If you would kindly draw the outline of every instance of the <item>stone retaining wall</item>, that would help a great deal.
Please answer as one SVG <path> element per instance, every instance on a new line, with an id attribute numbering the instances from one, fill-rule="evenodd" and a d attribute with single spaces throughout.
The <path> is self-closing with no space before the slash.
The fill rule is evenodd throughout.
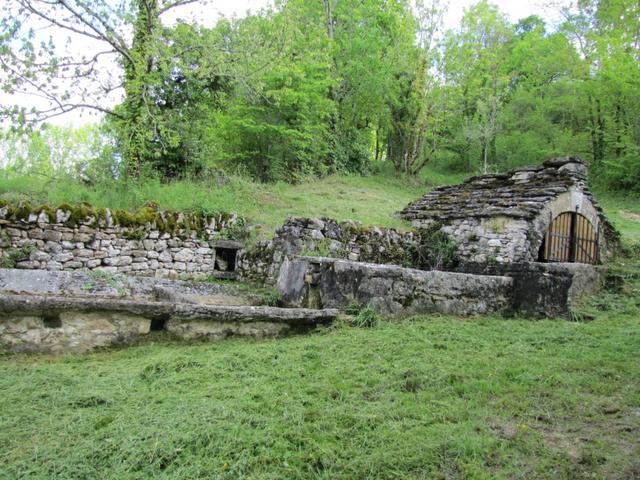
<path id="1" fill-rule="evenodd" d="M 211 275 L 216 260 L 213 245 L 216 240 L 225 236 L 224 232 L 236 223 L 237 216 L 222 214 L 207 216 L 160 211 L 155 207 L 147 207 L 140 213 L 130 215 L 125 212 L 110 212 L 107 208 L 100 211 L 86 208 L 79 214 L 70 207 L 55 210 L 18 207 L 11 208 L 0 205 L 0 259 L 5 266 L 23 269 L 70 270 L 80 269 L 97 270 L 106 272 L 163 277 L 176 277 L 181 274 L 197 277 Z"/>
<path id="2" fill-rule="evenodd" d="M 415 240 L 415 232 L 400 232 L 394 229 L 375 227 L 364 227 L 359 222 L 351 221 L 338 222 L 332 219 L 314 219 L 298 217 L 287 217 L 282 227 L 277 229 L 273 240 L 261 242 L 248 251 L 242 252 L 239 262 L 241 276 L 269 283 L 275 283 L 281 266 L 284 261 L 298 255 L 316 255 L 370 263 L 404 265 L 407 261 L 407 246 Z"/>

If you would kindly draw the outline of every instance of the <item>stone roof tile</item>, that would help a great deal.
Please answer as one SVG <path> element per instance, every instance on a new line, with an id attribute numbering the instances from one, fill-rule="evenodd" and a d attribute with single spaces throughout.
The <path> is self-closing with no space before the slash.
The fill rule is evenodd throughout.
<path id="1" fill-rule="evenodd" d="M 574 185 L 578 185 L 586 191 L 586 168 L 581 160 L 574 157 L 563 157 L 549 160 L 541 166 L 519 168 L 507 172 L 471 177 L 462 184 L 442 187 L 432 191 L 409 205 L 399 215 L 408 220 L 435 219 L 442 222 L 461 218 L 503 216 L 515 218 L 533 219 L 544 205 Z"/>

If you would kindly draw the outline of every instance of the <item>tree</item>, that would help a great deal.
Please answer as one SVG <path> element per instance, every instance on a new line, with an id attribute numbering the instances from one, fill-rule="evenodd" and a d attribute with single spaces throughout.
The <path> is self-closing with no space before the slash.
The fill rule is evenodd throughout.
<path id="1" fill-rule="evenodd" d="M 443 9 L 438 0 L 432 0 L 428 5 L 418 1 L 416 7 L 417 19 L 418 46 L 413 53 L 413 70 L 401 75 L 397 79 L 401 93 L 391 105 L 391 124 L 388 129 L 387 142 L 387 158 L 393 162 L 397 172 L 412 176 L 417 175 L 434 156 L 439 148 L 445 124 L 445 114 L 443 91 L 441 87 L 439 75 L 433 71 L 437 58 L 434 42 L 437 31 L 441 23 Z"/>
<path id="2" fill-rule="evenodd" d="M 496 7 L 483 0 L 465 12 L 459 30 L 447 32 L 444 39 L 444 54 L 443 67 L 446 85 L 450 95 L 455 97 L 457 105 L 454 117 L 458 117 L 459 131 L 465 131 L 465 135 L 457 135 L 449 147 L 466 157 L 462 159 L 469 169 L 473 166 L 468 144 L 469 138 L 479 141 L 478 157 L 482 166 L 497 162 L 496 138 L 499 128 L 498 115 L 508 98 L 508 90 L 510 83 L 509 73 L 505 71 L 505 63 L 508 56 L 514 35 L 513 27 Z"/>
<path id="3" fill-rule="evenodd" d="M 636 188 L 640 177 L 640 101 L 637 93 L 640 89 L 640 32 L 638 21 L 640 14 L 640 4 L 632 0 L 582 0 L 575 6 L 562 10 L 566 20 L 561 29 L 579 49 L 584 65 L 581 77 L 581 90 L 584 100 L 582 124 L 586 127 L 590 142 L 589 155 L 593 167 L 611 179 L 618 188 Z"/>
<path id="4" fill-rule="evenodd" d="M 16 125 L 30 125 L 79 109 L 87 109 L 105 114 L 115 120 L 123 158 L 131 173 L 137 176 L 148 153 L 146 149 L 160 135 L 154 86 L 154 78 L 162 52 L 159 40 L 163 31 L 160 18 L 169 11 L 198 0 L 7 0 L 2 8 L 3 15 L 0 21 L 0 70 L 5 94 L 35 97 L 37 101 L 33 108 L 4 104 L 0 112 L 2 118 L 9 119 Z M 118 93 L 125 98 L 118 107 L 112 108 L 111 103 Z M 65 46 L 60 45 L 65 34 L 68 40 Z M 51 33 L 48 39 L 43 32 Z M 152 155 L 161 155 L 157 150 Z"/>

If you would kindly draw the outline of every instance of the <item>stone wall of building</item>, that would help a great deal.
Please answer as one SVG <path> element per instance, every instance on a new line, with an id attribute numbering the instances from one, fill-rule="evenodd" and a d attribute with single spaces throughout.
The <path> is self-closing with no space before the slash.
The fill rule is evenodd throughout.
<path id="1" fill-rule="evenodd" d="M 529 248 L 528 233 L 531 225 L 523 220 L 504 217 L 496 217 L 492 218 L 479 218 L 457 219 L 442 227 L 442 231 L 448 234 L 457 244 L 457 256 L 461 262 L 486 263 L 506 263 L 516 261 L 528 256 Z"/>
<path id="2" fill-rule="evenodd" d="M 516 263 L 537 261 L 544 237 L 553 220 L 559 215 L 566 212 L 576 212 L 588 220 L 598 237 L 598 257 L 606 259 L 613 251 L 619 236 L 588 189 L 586 164 L 574 157 L 565 157 L 549 160 L 540 166 L 519 168 L 504 173 L 488 174 L 471 178 L 461 184 L 441 187 L 432 191 L 409 205 L 400 212 L 400 216 L 412 222 L 413 226 L 420 228 L 438 227 L 452 238 L 458 246 L 457 254 L 461 263 Z"/>
<path id="3" fill-rule="evenodd" d="M 5 205 L 0 207 L 0 261 L 2 266 L 24 269 L 67 270 L 84 269 L 126 274 L 165 277 L 176 277 L 182 274 L 195 277 L 208 275 L 213 272 L 216 261 L 215 247 L 217 239 L 225 238 L 225 232 L 237 222 L 236 215 L 218 214 L 207 216 L 162 211 L 151 205 L 138 212 L 112 212 L 107 209 L 95 210 L 88 207 L 61 207 L 54 210 L 44 207 L 34 209 L 29 206 L 20 205 L 13 207 Z"/>
<path id="4" fill-rule="evenodd" d="M 456 218 L 449 221 L 440 228 L 455 241 L 458 247 L 457 256 L 461 262 L 480 263 L 509 263 L 534 262 L 538 260 L 538 252 L 545 234 L 553 219 L 564 212 L 578 212 L 587 218 L 596 231 L 605 231 L 598 211 L 589 197 L 576 188 L 572 188 L 541 207 L 537 215 L 531 220 L 505 216 Z M 599 251 L 606 255 L 612 250 L 606 235 L 599 235 Z M 433 224 L 436 220 L 414 221 L 415 226 L 427 227 Z"/>

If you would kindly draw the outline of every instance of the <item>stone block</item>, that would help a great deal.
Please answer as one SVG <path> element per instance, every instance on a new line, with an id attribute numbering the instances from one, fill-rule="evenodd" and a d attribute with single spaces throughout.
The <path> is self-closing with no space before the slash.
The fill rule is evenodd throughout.
<path id="1" fill-rule="evenodd" d="M 59 253 L 54 255 L 53 258 L 54 261 L 64 263 L 70 261 L 74 258 L 74 254 L 66 252 L 64 253 Z"/>
<path id="2" fill-rule="evenodd" d="M 32 239 L 37 239 L 41 240 L 45 239 L 44 234 L 44 230 L 40 228 L 34 228 L 28 231 L 28 237 Z"/>
<path id="3" fill-rule="evenodd" d="M 51 255 L 48 253 L 41 251 L 34 251 L 30 256 L 30 260 L 41 262 L 47 262 L 47 261 L 51 260 Z"/>
<path id="4" fill-rule="evenodd" d="M 44 239 L 53 242 L 60 242 L 62 239 L 62 233 L 58 231 L 49 229 L 44 231 Z"/>
<path id="5" fill-rule="evenodd" d="M 114 266 L 119 267 L 129 265 L 132 263 L 132 257 L 128 256 L 117 256 L 115 257 L 108 257 L 103 259 L 103 264 L 110 266 Z"/>
<path id="6" fill-rule="evenodd" d="M 16 268 L 23 269 L 39 269 L 40 267 L 40 262 L 38 261 L 28 260 L 26 261 L 21 261 L 16 263 Z"/>
<path id="7" fill-rule="evenodd" d="M 175 253 L 173 257 L 176 262 L 189 262 L 193 259 L 194 255 L 193 251 L 185 248 Z"/>
<path id="8" fill-rule="evenodd" d="M 168 263 L 172 262 L 173 258 L 170 252 L 166 251 L 164 251 L 160 253 L 158 257 L 158 261 L 166 263 Z"/>

